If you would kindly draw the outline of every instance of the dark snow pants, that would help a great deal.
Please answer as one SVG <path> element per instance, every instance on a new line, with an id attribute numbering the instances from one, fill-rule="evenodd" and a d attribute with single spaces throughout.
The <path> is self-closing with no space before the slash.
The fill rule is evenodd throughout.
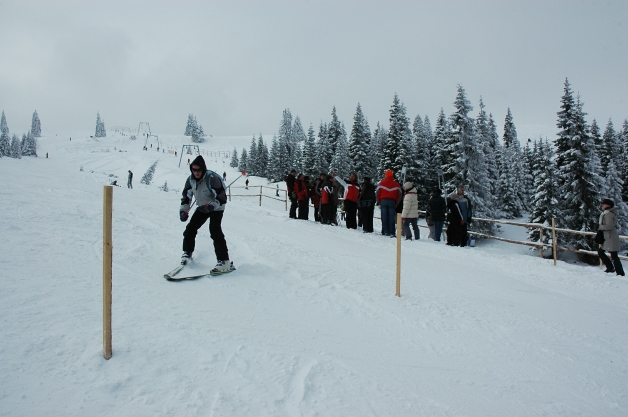
<path id="1" fill-rule="evenodd" d="M 227 244 L 221 228 L 221 223 L 224 211 L 216 211 L 208 213 L 203 213 L 198 210 L 196 210 L 192 216 L 183 234 L 184 238 L 183 243 L 183 251 L 193 253 L 195 248 L 195 239 L 198 231 L 209 218 L 209 226 L 210 236 L 213 241 L 216 257 L 218 261 L 225 260 L 229 260 Z"/>
<path id="2" fill-rule="evenodd" d="M 291 196 L 289 196 L 290 202 L 290 206 L 289 217 L 292 218 L 296 219 L 297 217 L 297 212 L 298 202 L 296 197 L 294 198 Z M 293 193 L 288 193 L 291 194 Z"/>
<path id="3" fill-rule="evenodd" d="M 373 233 L 373 222 L 374 210 L 374 206 L 367 207 L 359 208 L 360 212 L 360 216 L 362 223 L 363 231 L 369 233 Z"/>
<path id="4" fill-rule="evenodd" d="M 303 199 L 298 201 L 298 219 L 308 220 L 309 214 L 309 206 L 308 201 L 307 199 Z"/>
<path id="5" fill-rule="evenodd" d="M 613 270 L 619 275 L 625 275 L 621 261 L 618 256 L 618 252 L 610 252 L 612 260 L 608 258 L 605 252 L 602 248 L 598 248 L 598 254 L 601 259 L 608 270 L 613 271 Z"/>
<path id="6" fill-rule="evenodd" d="M 346 227 L 349 229 L 357 229 L 357 221 L 356 217 L 357 211 L 357 202 L 350 201 L 346 199 L 344 202 Z"/>
<path id="7" fill-rule="evenodd" d="M 335 223 L 336 211 L 336 205 L 332 203 L 328 203 L 330 204 L 322 204 L 321 207 L 321 213 L 322 223 L 325 224 L 330 224 Z"/>
<path id="8" fill-rule="evenodd" d="M 417 218 L 406 218 L 402 223 L 402 229 L 403 235 L 406 239 L 411 240 L 412 238 L 410 227 L 411 226 L 414 233 L 414 239 L 419 241 L 420 237 L 420 232 L 417 224 L 418 220 Z"/>
<path id="9" fill-rule="evenodd" d="M 467 246 L 468 237 L 467 228 L 467 224 L 461 225 L 458 223 L 450 223 L 447 229 L 447 245 L 458 246 Z"/>

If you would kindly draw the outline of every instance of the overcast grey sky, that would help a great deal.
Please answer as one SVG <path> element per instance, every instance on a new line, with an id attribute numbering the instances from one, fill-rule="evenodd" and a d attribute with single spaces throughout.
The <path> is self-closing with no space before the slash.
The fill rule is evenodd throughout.
<path id="1" fill-rule="evenodd" d="M 277 132 L 283 108 L 290 108 L 294 116 L 300 115 L 305 128 L 329 120 L 333 105 L 349 130 L 358 101 L 373 128 L 377 121 L 388 124 L 388 112 L 395 91 L 406 105 L 409 117 L 428 114 L 433 124 L 441 107 L 450 114 L 458 83 L 463 85 L 476 111 L 480 94 L 501 128 L 508 106 L 521 133 L 542 125 L 553 131 L 565 76 L 583 99 L 589 122 L 595 117 L 603 127 L 610 116 L 618 127 L 628 114 L 628 1 L 535 0 L 517 1 L 478 0 L 474 1 L 313 1 L 23 1 L 0 0 L 0 109 L 5 111 L 11 131 L 28 130 L 33 109 L 38 111 L 45 132 L 93 130 L 98 110 L 109 128 L 116 125 L 136 127 L 140 121 L 149 121 L 154 132 L 183 134 L 188 113 L 194 113 L 208 134 L 225 135 L 271 134 Z"/>

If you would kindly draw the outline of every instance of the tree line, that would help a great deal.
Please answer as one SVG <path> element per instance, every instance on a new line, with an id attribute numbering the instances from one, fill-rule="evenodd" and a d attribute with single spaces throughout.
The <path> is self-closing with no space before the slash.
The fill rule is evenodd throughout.
<path id="1" fill-rule="evenodd" d="M 378 122 L 373 132 L 358 102 L 349 133 L 333 107 L 330 122 L 321 122 L 316 133 L 311 123 L 306 133 L 298 115 L 293 119 L 290 109 L 284 109 L 278 132 L 273 138 L 269 150 L 261 135 L 252 139 L 250 149 L 234 150 L 230 165 L 273 181 L 282 181 L 289 170 L 295 169 L 311 177 L 331 171 L 345 178 L 353 171 L 360 177 L 382 178 L 385 170 L 391 169 L 399 180 L 402 167 L 406 167 L 406 180 L 413 182 L 418 192 L 419 201 L 427 202 L 432 191 L 440 186 L 446 193 L 463 184 L 473 202 L 475 216 L 489 218 L 518 218 L 528 214 L 529 221 L 549 225 L 555 217 L 559 227 L 575 230 L 596 231 L 600 198 L 614 199 L 620 212 L 621 234 L 628 234 L 628 150 L 628 119 L 618 131 L 609 119 L 603 133 L 595 119 L 588 125 L 581 98 L 574 94 L 566 78 L 557 118 L 557 139 L 552 142 L 546 138 L 528 139 L 523 147 L 519 141 L 513 115 L 509 107 L 506 112 L 502 136 L 498 134 L 493 114 L 487 111 L 483 99 L 479 98 L 477 115 L 472 116 L 473 108 L 462 85 L 458 85 L 453 112 L 447 116 L 441 108 L 433 128 L 429 117 L 417 115 L 411 122 L 404 104 L 395 93 L 389 112 L 389 123 L 385 126 Z M 574 248 L 590 250 L 597 248 L 592 240 L 584 236 L 565 236 L 561 241 Z M 493 224 L 475 221 L 474 230 L 494 235 Z M 551 236 L 547 230 L 540 237 L 538 229 L 529 232 L 529 240 L 548 242 Z"/>
<path id="2" fill-rule="evenodd" d="M 41 123 L 37 111 L 34 111 L 32 118 L 31 129 L 26 133 L 22 134 L 21 141 L 15 132 L 11 138 L 10 132 L 4 111 L 3 110 L 0 119 L 0 157 L 4 156 L 18 159 L 24 156 L 37 156 L 37 138 L 41 136 Z"/>

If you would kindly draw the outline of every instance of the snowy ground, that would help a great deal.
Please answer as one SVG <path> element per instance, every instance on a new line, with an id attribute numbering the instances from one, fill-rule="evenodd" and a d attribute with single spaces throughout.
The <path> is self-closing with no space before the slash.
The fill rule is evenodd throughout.
<path id="1" fill-rule="evenodd" d="M 166 415 L 189 416 L 625 416 L 628 412 L 627 384 L 628 280 L 604 274 L 599 268 L 560 262 L 558 266 L 523 247 L 492 242 L 464 249 L 428 241 L 403 242 L 401 297 L 395 297 L 395 240 L 287 218 L 283 203 L 240 196 L 228 204 L 223 224 L 232 259 L 239 270 L 231 275 L 176 283 L 166 281 L 161 276 L 177 264 L 184 225 L 178 220 L 179 193 L 158 190 L 165 180 L 171 189 L 181 188 L 189 171 L 173 155 L 141 150 L 143 142 L 114 137 L 98 140 L 68 135 L 40 139 L 40 158 L 0 159 L 0 268 L 0 416 L 145 416 Z M 102 186 L 117 176 L 124 187 L 128 168 L 135 172 L 135 189 L 114 189 L 113 358 L 106 362 L 102 356 Z M 197 238 L 196 266 L 210 268 L 215 261 L 206 227 Z M 218 138 L 205 149 L 222 150 L 247 147 L 251 138 Z M 153 185 L 140 185 L 139 179 L 154 160 L 159 160 Z M 209 166 L 235 180 L 236 171 L 216 158 Z M 159 137 L 168 146 L 180 148 L 181 137 Z M 252 185 L 266 184 L 266 180 L 251 178 Z"/>

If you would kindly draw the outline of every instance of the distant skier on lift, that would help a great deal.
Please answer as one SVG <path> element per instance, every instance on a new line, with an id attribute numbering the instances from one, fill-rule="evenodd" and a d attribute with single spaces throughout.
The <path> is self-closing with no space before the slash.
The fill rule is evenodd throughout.
<path id="1" fill-rule="evenodd" d="M 180 213 L 180 219 L 183 223 L 188 220 L 192 197 L 196 198 L 197 208 L 189 222 L 183 234 L 183 253 L 180 264 L 185 265 L 191 260 L 195 247 L 195 239 L 199 228 L 209 219 L 209 231 L 214 244 L 214 248 L 217 260 L 217 266 L 209 273 L 213 275 L 228 273 L 235 269 L 229 258 L 227 244 L 221 227 L 221 223 L 227 201 L 226 186 L 220 175 L 207 169 L 204 159 L 199 155 L 190 165 L 191 174 L 187 179 L 182 194 Z"/>

